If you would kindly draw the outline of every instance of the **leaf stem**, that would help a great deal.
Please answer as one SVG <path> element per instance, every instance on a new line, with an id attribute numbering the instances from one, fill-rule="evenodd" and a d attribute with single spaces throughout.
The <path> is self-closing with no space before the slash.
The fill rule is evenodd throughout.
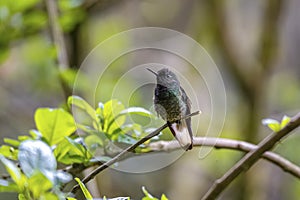
<path id="1" fill-rule="evenodd" d="M 85 184 L 91 180 L 98 174 L 113 164 L 119 161 L 125 155 L 129 152 L 131 152 L 140 145 L 157 135 L 164 129 L 169 126 L 168 125 L 166 122 L 165 124 L 155 130 L 143 138 L 138 141 L 134 144 L 125 149 L 117 155 L 110 160 L 101 165 L 94 170 L 83 179 L 82 182 L 83 183 Z M 189 118 L 193 116 L 197 115 L 201 112 L 200 111 L 196 111 L 196 112 L 190 114 L 182 118 L 183 119 Z M 75 193 L 79 188 L 79 185 L 77 184 L 72 188 L 71 193 Z"/>

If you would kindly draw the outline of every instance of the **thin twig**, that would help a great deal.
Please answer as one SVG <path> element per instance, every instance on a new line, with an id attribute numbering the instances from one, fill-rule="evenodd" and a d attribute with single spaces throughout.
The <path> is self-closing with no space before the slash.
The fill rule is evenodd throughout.
<path id="1" fill-rule="evenodd" d="M 216 199 L 221 193 L 237 176 L 243 172 L 247 171 L 248 169 L 256 163 L 265 152 L 273 148 L 276 143 L 278 142 L 292 131 L 297 128 L 300 124 L 300 112 L 295 116 L 294 116 L 288 124 L 278 132 L 274 132 L 258 144 L 258 148 L 252 150 L 248 153 L 238 162 L 219 179 L 215 181 L 213 185 L 209 190 L 204 196 L 201 200 L 207 200 Z"/>
<path id="2" fill-rule="evenodd" d="M 57 48 L 58 54 L 58 61 L 59 67 L 61 71 L 65 70 L 69 68 L 69 63 L 68 59 L 67 50 L 65 42 L 63 33 L 60 26 L 58 22 L 58 10 L 57 1 L 49 0 L 45 0 L 46 5 L 49 19 L 50 27 L 53 38 L 53 40 Z"/>
<path id="3" fill-rule="evenodd" d="M 58 1 L 52 0 L 45 0 L 45 2 L 48 14 L 49 21 L 49 25 L 51 32 L 52 37 L 53 39 L 53 43 L 54 43 L 57 50 L 57 60 L 59 72 L 59 77 L 58 77 L 62 87 L 64 93 L 66 98 L 72 94 L 72 90 L 66 81 L 62 78 L 61 73 L 70 68 L 66 44 L 65 41 L 63 32 L 58 21 L 58 4 L 57 6 Z"/>
<path id="4" fill-rule="evenodd" d="M 131 152 L 140 145 L 157 135 L 164 129 L 169 126 L 168 125 L 166 122 L 165 124 L 155 130 L 145 137 L 141 139 L 134 144 L 130 146 L 121 152 L 110 160 L 98 167 L 85 177 L 82 181 L 84 184 L 88 182 L 93 179 L 96 175 L 110 166 L 115 163 L 122 159 L 122 157 L 128 153 L 129 152 Z M 183 119 L 189 118 L 200 113 L 201 112 L 197 111 L 195 112 L 190 114 L 182 118 Z M 77 184 L 72 188 L 71 193 L 75 193 L 79 188 L 79 185 Z"/>
<path id="5" fill-rule="evenodd" d="M 258 148 L 258 146 L 247 142 L 237 140 L 221 138 L 205 137 L 194 137 L 193 140 L 193 145 L 196 146 L 202 146 L 213 147 L 219 149 L 226 149 L 239 150 L 245 152 L 249 152 Z M 283 171 L 287 172 L 296 177 L 300 179 L 300 167 L 279 155 L 273 152 L 265 152 L 261 157 L 265 159 L 276 165 L 282 169 Z M 178 142 L 173 140 L 174 141 L 161 141 L 150 143 L 149 146 L 152 152 L 170 151 L 175 150 L 181 148 Z"/>

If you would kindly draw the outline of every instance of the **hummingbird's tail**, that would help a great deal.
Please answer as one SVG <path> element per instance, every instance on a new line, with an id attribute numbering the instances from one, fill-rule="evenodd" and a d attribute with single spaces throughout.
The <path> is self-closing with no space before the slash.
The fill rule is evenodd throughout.
<path id="1" fill-rule="evenodd" d="M 181 147 L 187 151 L 188 150 L 192 149 L 193 145 L 193 137 L 192 133 L 191 128 L 186 120 L 181 120 L 174 123 L 170 123 L 168 124 L 169 128 L 174 136 L 178 141 Z"/>

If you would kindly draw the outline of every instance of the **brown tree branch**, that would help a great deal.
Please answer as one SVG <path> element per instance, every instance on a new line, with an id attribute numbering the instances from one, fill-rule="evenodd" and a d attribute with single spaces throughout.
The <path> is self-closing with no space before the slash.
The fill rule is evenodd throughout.
<path id="1" fill-rule="evenodd" d="M 56 45 L 58 53 L 58 61 L 60 70 L 65 70 L 69 68 L 69 63 L 68 59 L 67 50 L 65 42 L 63 33 L 60 26 L 58 22 L 58 10 L 57 1 L 49 0 L 45 0 L 46 5 L 48 13 L 50 27 L 55 45 Z"/>
<path id="2" fill-rule="evenodd" d="M 280 141 L 283 137 L 287 136 L 290 132 L 297 128 L 300 124 L 300 111 L 298 114 L 294 116 L 288 124 L 278 132 L 274 132 L 259 143 L 257 148 L 252 150 L 248 153 L 238 162 L 220 178 L 218 179 L 204 196 L 201 200 L 207 200 L 216 199 L 227 186 L 241 173 L 246 171 L 257 162 L 264 153 L 273 148 L 276 143 Z"/>
<path id="3" fill-rule="evenodd" d="M 45 0 L 45 2 L 48 14 L 49 22 L 49 27 L 51 31 L 51 35 L 53 39 L 53 43 L 54 43 L 57 50 L 57 58 L 58 68 L 60 72 L 63 72 L 71 67 L 69 63 L 67 50 L 66 43 L 65 41 L 63 32 L 58 21 L 58 17 L 59 15 L 57 1 L 55 0 Z M 63 77 L 59 76 L 59 80 L 60 82 L 66 98 L 72 94 L 72 90 L 68 85 L 62 78 Z"/>
<path id="4" fill-rule="evenodd" d="M 258 146 L 247 142 L 237 140 L 221 138 L 196 137 L 194 137 L 193 140 L 193 145 L 201 147 L 201 146 L 212 147 L 216 148 L 217 149 L 228 149 L 237 150 L 245 152 L 249 152 L 258 148 Z M 282 169 L 283 171 L 287 172 L 296 177 L 300 179 L 300 167 L 279 155 L 273 152 L 265 152 L 261 157 L 265 159 L 276 165 Z M 174 140 L 172 141 L 162 141 L 154 142 L 149 144 L 150 149 L 154 152 L 169 151 L 175 150 L 180 148 L 180 146 L 178 142 Z"/>
<path id="5" fill-rule="evenodd" d="M 141 139 L 134 144 L 130 146 L 121 152 L 110 160 L 98 167 L 85 177 L 82 181 L 84 184 L 90 181 L 91 180 L 98 174 L 113 164 L 119 161 L 129 152 L 131 152 L 140 145 L 159 134 L 161 131 L 167 127 L 168 127 L 168 124 L 166 122 L 165 124 L 155 130 L 145 137 Z M 190 114 L 182 118 L 183 119 L 189 118 L 193 116 L 197 115 L 201 112 L 197 111 L 195 112 Z M 79 185 L 77 184 L 72 188 L 71 193 L 75 193 L 79 188 Z"/>

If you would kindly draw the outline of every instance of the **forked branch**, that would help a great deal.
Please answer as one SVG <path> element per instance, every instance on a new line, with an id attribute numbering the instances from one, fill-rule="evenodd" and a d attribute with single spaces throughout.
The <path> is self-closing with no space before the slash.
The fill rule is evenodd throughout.
<path id="1" fill-rule="evenodd" d="M 274 132 L 258 144 L 258 148 L 252 150 L 248 153 L 238 162 L 219 179 L 215 181 L 213 185 L 201 200 L 205 200 L 216 199 L 227 186 L 241 173 L 246 171 L 258 161 L 263 154 L 273 148 L 282 138 L 286 136 L 300 125 L 300 111 L 298 114 L 294 116 L 288 124 L 278 132 Z"/>
<path id="2" fill-rule="evenodd" d="M 136 143 L 130 146 L 121 152 L 110 160 L 103 164 L 98 167 L 85 177 L 82 181 L 84 184 L 88 182 L 94 178 L 99 173 L 113 164 L 119 161 L 129 152 L 131 152 L 140 145 L 147 141 L 155 136 L 157 136 L 161 131 L 167 127 L 168 127 L 168 124 L 166 123 L 160 127 L 152 132 L 150 134 L 136 142 Z M 182 118 L 183 119 L 189 118 L 200 113 L 201 112 L 197 111 L 193 113 Z M 72 193 L 76 192 L 79 188 L 79 186 L 78 184 L 74 186 L 71 191 Z"/>

